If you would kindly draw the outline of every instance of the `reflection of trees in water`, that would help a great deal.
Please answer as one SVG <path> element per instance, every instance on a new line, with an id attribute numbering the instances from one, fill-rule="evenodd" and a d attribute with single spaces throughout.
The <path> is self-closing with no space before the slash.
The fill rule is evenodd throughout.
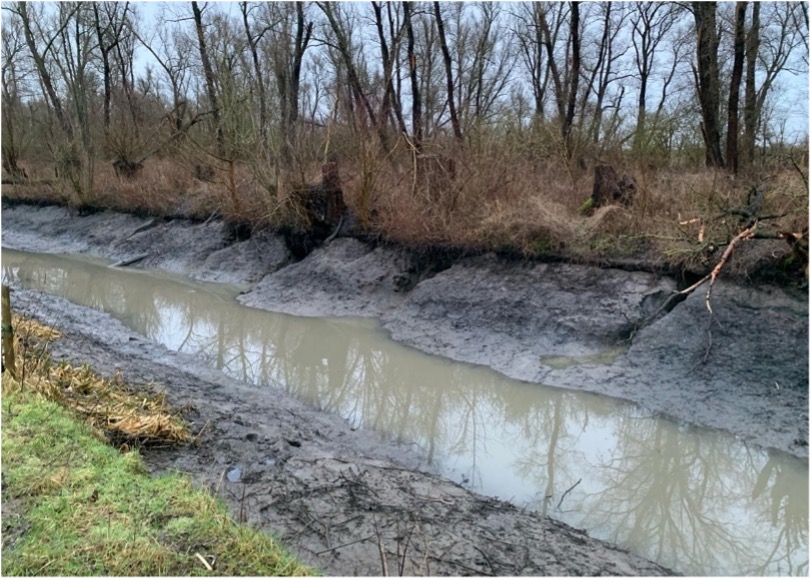
<path id="1" fill-rule="evenodd" d="M 589 526 L 602 530 L 602 537 L 635 550 L 650 558 L 688 573 L 717 574 L 735 569 L 744 574 L 774 572 L 773 560 L 791 557 L 792 549 L 786 549 L 778 556 L 764 554 L 764 545 L 789 534 L 788 525 L 797 527 L 802 519 L 804 530 L 808 519 L 808 506 L 787 520 L 787 509 L 780 530 L 766 517 L 754 523 L 752 513 L 760 508 L 751 505 L 757 472 L 748 465 L 740 444 L 731 438 L 711 436 L 700 438 L 684 432 L 668 422 L 644 419 L 629 413 L 617 423 L 618 445 L 613 458 L 601 466 L 602 491 L 584 498 L 577 512 L 589 515 Z M 803 493 L 793 496 L 791 501 L 806 505 L 806 499 Z"/>
<path id="2" fill-rule="evenodd" d="M 787 463 L 785 459 L 774 452 L 769 451 L 767 460 L 759 472 L 752 490 L 752 500 L 761 502 L 763 519 L 780 530 L 776 536 L 768 557 L 763 563 L 747 573 L 764 575 L 774 572 L 808 577 L 809 572 L 808 545 L 808 524 L 809 508 L 807 490 L 799 488 L 797 474 L 792 473 L 794 466 Z M 791 555 L 800 553 L 803 549 L 807 557 L 794 560 Z"/>
<path id="3" fill-rule="evenodd" d="M 529 385 L 510 385 L 498 374 L 430 357 L 382 342 L 376 333 L 357 330 L 352 323 L 297 319 L 246 308 L 204 291 L 191 292 L 183 284 L 88 265 L 54 266 L 52 261 L 36 261 L 36 286 L 109 311 L 143 333 L 182 351 L 194 352 L 208 362 L 247 382 L 279 386 L 323 409 L 337 412 L 354 422 L 389 434 L 400 442 L 418 442 L 430 462 L 452 455 L 461 459 L 474 477 L 489 440 L 509 446 L 516 478 L 540 491 L 544 511 L 581 477 L 591 478 L 566 498 L 564 515 L 570 522 L 599 532 L 601 536 L 689 573 L 722 570 L 719 563 L 727 559 L 735 569 L 748 574 L 783 573 L 806 574 L 809 560 L 801 556 L 807 544 L 808 503 L 804 476 L 780 455 L 763 456 L 726 437 L 699 437 L 665 422 L 639 416 L 634 410 L 604 403 L 597 398 Z M 603 428 L 612 425 L 613 457 L 596 466 L 581 438 L 588 429 Z M 14 263 L 3 263 L 4 276 L 12 276 Z M 602 490 L 587 496 L 587 487 Z"/>
<path id="4" fill-rule="evenodd" d="M 121 272 L 97 265 L 64 260 L 58 256 L 14 254 L 5 256 L 14 265 L 18 264 L 22 266 L 16 277 L 27 287 L 34 288 L 65 297 L 74 302 L 107 312 L 118 318 L 130 321 L 137 331 L 148 334 L 161 326 L 161 316 L 152 299 L 152 288 L 148 281 L 137 275 L 125 275 Z M 4 272 L 12 273 L 10 266 L 4 265 Z"/>

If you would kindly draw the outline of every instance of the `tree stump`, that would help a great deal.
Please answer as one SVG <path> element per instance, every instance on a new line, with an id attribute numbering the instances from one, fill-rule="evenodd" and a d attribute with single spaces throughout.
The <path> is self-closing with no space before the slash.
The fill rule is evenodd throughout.
<path id="1" fill-rule="evenodd" d="M 591 209 L 596 209 L 602 206 L 614 203 L 620 203 L 626 206 L 630 206 L 637 188 L 636 180 L 630 175 L 624 174 L 621 178 L 617 173 L 613 167 L 607 164 L 600 164 L 595 166 L 593 188 L 591 199 Z"/>
<path id="2" fill-rule="evenodd" d="M 195 179 L 204 182 L 213 182 L 215 176 L 215 172 L 214 168 L 207 164 L 195 164 L 193 168 L 193 172 Z"/>
<path id="3" fill-rule="evenodd" d="M 322 179 L 321 188 L 325 197 L 326 203 L 326 211 L 324 212 L 328 222 L 337 223 L 347 213 L 347 207 L 343 198 L 343 194 L 337 162 L 327 162 L 322 167 Z"/>
<path id="4" fill-rule="evenodd" d="M 116 175 L 119 179 L 124 178 L 130 180 L 135 180 L 141 172 L 143 168 L 143 163 L 136 161 L 129 161 L 118 157 L 113 163 L 114 170 Z"/>

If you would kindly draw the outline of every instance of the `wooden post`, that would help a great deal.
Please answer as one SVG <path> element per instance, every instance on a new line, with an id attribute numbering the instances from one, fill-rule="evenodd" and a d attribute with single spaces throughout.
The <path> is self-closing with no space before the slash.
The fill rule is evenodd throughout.
<path id="1" fill-rule="evenodd" d="M 10 302 L 10 292 L 8 286 L 2 284 L 2 364 L 4 369 L 8 369 L 13 378 L 17 379 L 16 366 L 16 359 L 14 351 L 13 338 L 13 331 Z"/>

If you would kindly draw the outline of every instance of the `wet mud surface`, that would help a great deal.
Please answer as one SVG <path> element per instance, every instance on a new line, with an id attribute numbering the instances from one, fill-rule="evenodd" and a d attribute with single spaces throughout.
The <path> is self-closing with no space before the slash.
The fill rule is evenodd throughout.
<path id="1" fill-rule="evenodd" d="M 184 449 L 144 449 L 145 460 L 156 473 L 171 471 L 187 472 L 198 482 L 224 497 L 236 518 L 267 529 L 306 562 L 331 575 L 380 575 L 400 573 L 407 575 L 668 575 L 670 571 L 618 548 L 588 537 L 584 532 L 501 501 L 475 494 L 448 480 L 421 471 L 415 455 L 383 441 L 374 433 L 353 429 L 341 418 L 311 409 L 280 390 L 269 394 L 209 369 L 192 356 L 171 352 L 137 335 L 110 316 L 37 291 L 17 290 L 12 298 L 17 309 L 63 330 L 66 335 L 50 347 L 53 356 L 112 372 L 121 371 L 131 383 L 165 391 L 170 403 L 181 411 L 201 438 L 198 445 Z"/>
<path id="2" fill-rule="evenodd" d="M 394 339 L 433 354 L 492 367 L 510 377 L 623 398 L 680 421 L 729 432 L 751 443 L 808 458 L 808 297 L 805 290 L 769 287 L 746 288 L 719 281 L 713 289 L 713 317 L 706 312 L 704 287 L 654 322 L 648 319 L 677 286 L 673 280 L 649 274 L 567 265 L 509 263 L 490 255 L 463 259 L 451 266 L 422 276 L 405 251 L 339 238 L 295 263 L 278 237 L 268 235 L 229 245 L 220 224 L 167 223 L 110 213 L 80 218 L 61 208 L 3 208 L 3 246 L 27 251 L 85 253 L 120 260 L 146 255 L 132 267 L 167 269 L 202 279 L 240 284 L 245 293 L 238 300 L 253 307 L 309 316 L 354 315 L 378 317 Z M 41 318 L 68 331 L 68 337 L 55 346 L 57 355 L 88 361 L 100 369 L 121 368 L 131 380 L 169 384 L 172 402 L 186 407 L 195 426 L 204 429 L 199 449 L 149 453 L 156 470 L 181 469 L 225 495 L 236 514 L 273 529 L 290 548 L 330 574 L 383 574 L 381 550 L 386 554 L 387 573 L 515 575 L 656 574 L 666 571 L 548 519 L 469 492 L 448 481 L 418 472 L 417 458 L 384 443 L 375 434 L 352 431 L 342 419 L 312 410 L 281 393 L 271 398 L 132 334 L 111 317 L 25 290 L 15 298 Z M 552 360 L 598 361 L 610 349 L 612 360 L 568 366 Z"/>

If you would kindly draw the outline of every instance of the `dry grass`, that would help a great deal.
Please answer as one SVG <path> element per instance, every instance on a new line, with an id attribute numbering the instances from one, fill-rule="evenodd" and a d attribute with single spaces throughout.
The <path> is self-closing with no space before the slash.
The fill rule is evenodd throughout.
<path id="1" fill-rule="evenodd" d="M 14 314 L 13 323 L 15 331 L 15 351 L 18 355 L 17 368 L 18 381 L 3 381 L 3 393 L 21 390 L 37 393 L 48 400 L 56 402 L 86 419 L 91 426 L 102 431 L 117 444 L 179 444 L 191 442 L 194 438 L 179 417 L 168 409 L 164 394 L 145 393 L 131 388 L 118 373 L 112 378 L 100 377 L 88 366 L 74 367 L 66 363 L 53 365 L 46 352 L 47 344 L 61 337 L 59 331 Z"/>
<path id="2" fill-rule="evenodd" d="M 679 267 L 704 268 L 714 247 L 727 244 L 742 228 L 741 220 L 728 212 L 746 207 L 748 190 L 759 182 L 766 193 L 762 215 L 782 216 L 760 224 L 760 231 L 771 237 L 781 230 L 798 231 L 808 222 L 808 195 L 803 180 L 787 162 L 761 179 L 742 177 L 733 180 L 726 172 L 697 169 L 675 163 L 673 169 L 630 160 L 619 154 L 606 154 L 619 173 L 630 173 L 637 179 L 638 191 L 631 207 L 612 207 L 585 218 L 578 210 L 591 193 L 594 159 L 580 165 L 566 162 L 553 146 L 546 149 L 534 142 L 513 142 L 503 137 L 482 138 L 461 153 L 449 142 L 427 143 L 424 152 L 453 160 L 454 172 L 421 167 L 408 140 L 394 140 L 387 155 L 382 154 L 376 141 L 338 130 L 328 140 L 330 155 L 338 159 L 345 199 L 364 226 L 388 239 L 414 245 L 429 244 L 518 251 L 529 256 L 549 253 L 589 260 L 607 257 L 641 257 Z M 148 159 L 140 176 L 135 180 L 118 179 L 109 163 L 97 163 L 95 188 L 98 206 L 127 211 L 205 219 L 215 212 L 230 220 L 257 228 L 304 222 L 287 201 L 293 192 L 306 190 L 307 184 L 319 184 L 327 147 L 312 147 L 279 175 L 268 163 L 236 164 L 232 174 L 226 164 L 186 153 L 169 159 Z M 21 198 L 44 197 L 59 202 L 71 196 L 51 183 L 50 189 L 38 190 L 24 185 L 4 187 L 5 196 Z M 210 183 L 194 178 L 194 165 L 207 162 L 216 169 Z M 701 219 L 702 239 L 697 226 Z"/>

